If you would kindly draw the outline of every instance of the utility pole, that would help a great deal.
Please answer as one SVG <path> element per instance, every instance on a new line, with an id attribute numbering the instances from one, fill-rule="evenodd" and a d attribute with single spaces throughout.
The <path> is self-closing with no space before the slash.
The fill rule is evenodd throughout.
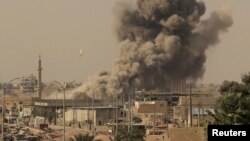
<path id="1" fill-rule="evenodd" d="M 188 127 L 188 96 L 186 94 L 185 99 L 185 120 L 186 118 L 185 123 L 185 127 Z M 183 97 L 183 99 L 184 99 L 184 98 Z"/>
<path id="2" fill-rule="evenodd" d="M 63 141 L 65 141 L 65 94 L 66 84 L 64 81 L 63 94 Z"/>
<path id="3" fill-rule="evenodd" d="M 125 119 L 124 121 L 125 117 L 125 113 L 124 106 L 124 100 L 125 102 L 124 98 L 125 100 L 124 96 L 125 97 L 123 93 L 122 95 L 122 113 L 123 123 L 125 126 Z"/>
<path id="4" fill-rule="evenodd" d="M 113 121 L 112 126 L 112 135 L 116 136 L 115 135 L 115 97 L 113 93 L 112 100 L 112 116 L 113 120 L 112 123 Z"/>
<path id="5" fill-rule="evenodd" d="M 201 100 L 201 94 L 199 94 L 199 98 L 198 107 L 198 118 L 197 122 L 199 122 L 197 124 L 199 128 L 200 126 L 200 114 Z"/>
<path id="6" fill-rule="evenodd" d="M 201 118 L 202 116 L 201 121 L 203 121 L 199 123 L 201 124 L 202 123 L 203 125 L 204 117 L 204 110 L 203 105 L 203 101 L 202 97 L 203 99 L 203 94 L 201 94 L 201 107 L 202 113 Z"/>
<path id="7" fill-rule="evenodd" d="M 131 120 L 131 127 L 129 128 L 133 129 L 133 100 L 134 96 L 133 98 L 134 94 L 134 91 L 132 91 L 131 98 L 130 111 L 131 115 L 130 119 L 131 117 L 130 122 Z"/>
<path id="8" fill-rule="evenodd" d="M 116 94 L 116 135 L 117 137 L 118 129 L 118 94 Z"/>
<path id="9" fill-rule="evenodd" d="M 155 103 L 156 105 L 155 101 L 153 104 L 154 104 L 153 110 L 154 109 L 153 122 L 153 135 L 155 135 Z"/>
<path id="10" fill-rule="evenodd" d="M 129 94 L 129 98 L 128 96 L 129 100 L 128 103 L 129 101 L 128 106 L 128 133 L 130 130 L 130 122 L 131 118 L 130 117 L 131 115 L 130 110 L 131 106 L 131 102 L 130 99 L 131 101 L 130 95 L 130 91 Z"/>
<path id="11" fill-rule="evenodd" d="M 189 104 L 190 108 L 190 127 L 192 127 L 192 102 L 191 89 L 191 83 L 189 86 L 189 101 L 190 99 L 189 103 L 191 104 Z"/>
<path id="12" fill-rule="evenodd" d="M 56 102 L 55 115 L 56 116 L 55 119 L 55 125 L 57 125 L 57 114 L 58 116 L 57 111 L 57 95 L 58 91 L 56 94 Z"/>
<path id="13" fill-rule="evenodd" d="M 92 123 L 93 127 L 92 131 L 94 131 L 95 130 L 95 126 L 94 121 L 95 120 L 94 115 L 94 91 L 92 94 Z"/>
<path id="14" fill-rule="evenodd" d="M 4 106 L 5 104 L 4 103 L 5 99 L 4 101 L 5 93 L 5 86 L 3 86 L 3 90 L 2 99 L 2 127 L 1 125 L 2 129 L 1 128 L 2 132 L 2 141 L 4 141 L 4 108 L 5 110 Z"/>
<path id="15" fill-rule="evenodd" d="M 89 112 L 90 114 L 89 110 L 88 108 L 87 113 L 87 118 L 88 122 L 87 120 L 88 128 L 89 130 L 89 123 L 90 125 L 89 120 Z M 87 107 L 91 106 L 89 104 L 89 98 L 87 98 Z"/>
<path id="16" fill-rule="evenodd" d="M 69 83 L 64 82 L 62 83 L 59 82 L 54 80 L 54 82 L 60 85 L 60 87 L 63 91 L 63 141 L 65 141 L 65 91 L 67 87 L 67 84 L 73 83 L 75 81 L 72 81 Z"/>

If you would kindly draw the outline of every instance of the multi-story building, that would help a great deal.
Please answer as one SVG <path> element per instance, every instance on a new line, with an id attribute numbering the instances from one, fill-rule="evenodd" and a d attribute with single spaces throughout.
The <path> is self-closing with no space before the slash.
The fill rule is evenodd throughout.
<path id="1" fill-rule="evenodd" d="M 96 106 L 94 107 L 75 107 L 69 108 L 67 109 L 65 114 L 66 118 L 66 122 L 76 122 L 83 123 L 87 121 L 91 121 L 95 127 L 96 126 L 104 125 L 106 124 L 112 120 L 116 119 L 116 115 L 115 113 L 117 108 L 117 118 L 121 117 L 120 111 L 118 107 L 110 106 Z"/>
<path id="2" fill-rule="evenodd" d="M 192 97 L 192 125 L 197 126 L 199 121 L 199 124 L 204 124 L 205 120 L 207 119 L 208 115 L 207 111 L 213 112 L 214 107 L 216 104 L 217 98 L 210 96 L 204 96 L 202 95 L 198 97 Z M 177 106 L 174 107 L 174 119 L 178 119 L 186 122 L 185 124 L 189 125 L 190 123 L 190 101 L 189 97 L 180 97 L 178 102 Z"/>
<path id="3" fill-rule="evenodd" d="M 20 81 L 20 93 L 28 93 L 32 92 L 30 93 L 36 92 L 37 88 L 37 80 L 35 76 L 33 75 L 29 75 L 31 76 L 21 78 Z"/>

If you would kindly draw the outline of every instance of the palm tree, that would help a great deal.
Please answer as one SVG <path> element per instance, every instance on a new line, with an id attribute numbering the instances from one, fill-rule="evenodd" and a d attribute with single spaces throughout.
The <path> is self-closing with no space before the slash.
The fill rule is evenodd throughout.
<path id="1" fill-rule="evenodd" d="M 212 119 L 213 120 L 209 121 L 209 124 L 228 125 L 237 124 L 250 124 L 250 97 L 248 96 L 242 96 L 242 94 L 236 93 L 226 93 L 225 95 L 224 93 L 218 102 L 218 104 L 216 107 L 214 111 L 214 113 L 208 111 L 209 115 L 211 115 Z"/>
<path id="2" fill-rule="evenodd" d="M 140 131 L 136 128 L 135 127 L 133 128 L 128 132 L 127 127 L 123 126 L 120 126 L 118 132 L 118 133 L 114 138 L 114 140 L 111 137 L 110 140 L 112 141 L 145 141 L 144 138 L 145 134 Z"/>
<path id="3" fill-rule="evenodd" d="M 74 139 L 70 139 L 70 141 L 94 141 L 94 136 L 92 136 L 88 134 L 79 134 L 75 136 L 74 135 Z"/>

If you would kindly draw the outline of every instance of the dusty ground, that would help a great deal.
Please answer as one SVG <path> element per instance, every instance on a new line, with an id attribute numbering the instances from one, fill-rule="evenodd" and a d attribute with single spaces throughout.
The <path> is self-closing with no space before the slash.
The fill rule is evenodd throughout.
<path id="1" fill-rule="evenodd" d="M 160 135 L 150 135 L 146 136 L 145 140 L 148 141 L 171 141 L 167 138 L 167 134 L 164 134 Z"/>
<path id="2" fill-rule="evenodd" d="M 204 141 L 204 129 L 200 127 L 201 128 L 195 127 L 191 127 L 193 128 L 173 128 L 169 130 L 169 133 L 170 141 Z"/>
<path id="3" fill-rule="evenodd" d="M 166 137 L 166 135 L 164 134 L 162 135 L 149 135 L 145 137 L 145 140 L 148 141 L 169 141 Z M 96 141 L 97 139 L 101 139 L 103 141 L 110 141 L 109 137 L 110 139 L 110 136 L 108 135 L 99 135 L 95 137 Z"/>
<path id="4" fill-rule="evenodd" d="M 167 138 L 167 134 L 163 134 L 161 135 L 148 135 L 145 137 L 145 141 L 171 141 Z M 109 135 L 104 135 L 100 134 L 95 136 L 95 140 L 110 141 L 111 136 Z M 73 133 L 71 134 L 66 134 L 68 135 L 65 137 L 69 137 L 69 135 L 72 135 L 77 133 Z M 61 139 L 62 138 L 57 138 L 57 141 L 60 141 Z"/>
<path id="5" fill-rule="evenodd" d="M 146 141 L 203 141 L 204 139 L 204 132 L 203 128 L 191 127 L 193 128 L 172 128 L 168 130 L 170 131 L 160 135 L 147 135 L 145 138 Z M 110 135 L 106 135 L 98 134 L 97 136 L 96 134 L 95 140 L 97 140 L 99 139 L 103 141 L 110 141 Z M 81 133 L 83 132 L 79 130 L 78 132 L 75 131 L 67 132 L 66 135 L 67 138 L 77 134 Z M 61 141 L 62 138 L 57 138 L 56 141 Z"/>
<path id="6" fill-rule="evenodd" d="M 109 137 L 110 139 L 110 136 L 108 135 L 97 135 L 95 138 L 95 140 L 110 141 Z"/>

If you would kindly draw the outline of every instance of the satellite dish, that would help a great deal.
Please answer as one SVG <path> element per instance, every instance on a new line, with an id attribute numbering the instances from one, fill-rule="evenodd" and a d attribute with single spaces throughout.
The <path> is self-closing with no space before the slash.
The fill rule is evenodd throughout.
<path id="1" fill-rule="evenodd" d="M 80 54 L 78 55 L 82 56 L 84 52 L 84 50 L 82 49 L 80 49 Z"/>

